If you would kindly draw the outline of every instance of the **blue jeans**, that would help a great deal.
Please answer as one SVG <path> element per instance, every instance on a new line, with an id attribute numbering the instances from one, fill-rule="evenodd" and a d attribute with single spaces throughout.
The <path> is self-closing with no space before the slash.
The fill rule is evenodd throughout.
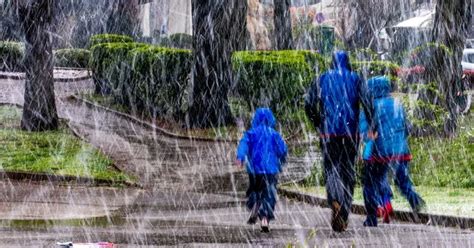
<path id="1" fill-rule="evenodd" d="M 418 210 L 420 206 L 424 203 L 423 199 L 418 195 L 415 190 L 412 182 L 409 176 L 409 161 L 396 161 L 389 164 L 394 174 L 395 179 L 395 183 L 404 197 L 406 198 L 410 205 L 413 210 Z"/>
<path id="2" fill-rule="evenodd" d="M 269 220 L 275 219 L 274 212 L 275 207 L 276 203 L 277 192 L 276 188 L 278 181 L 276 174 L 249 174 L 249 187 L 246 193 L 247 199 L 247 207 L 251 212 L 254 207 L 257 203 L 258 211 L 258 216 L 260 220 L 265 217 Z"/>

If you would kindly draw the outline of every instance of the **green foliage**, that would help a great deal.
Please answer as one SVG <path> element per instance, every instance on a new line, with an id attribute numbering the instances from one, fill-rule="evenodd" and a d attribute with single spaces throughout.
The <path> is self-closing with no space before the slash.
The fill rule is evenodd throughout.
<path id="1" fill-rule="evenodd" d="M 123 83 L 127 81 L 129 76 L 125 71 L 123 67 L 124 63 L 128 56 L 128 52 L 134 49 L 134 48 L 148 46 L 148 44 L 130 42 L 132 43 L 101 43 L 96 45 L 91 48 L 91 57 L 90 64 L 93 75 L 95 86 L 96 84 L 96 93 L 116 93 L 119 97 L 122 91 Z"/>
<path id="2" fill-rule="evenodd" d="M 369 77 L 377 75 L 386 75 L 395 76 L 400 67 L 396 64 L 391 62 L 386 61 L 382 61 L 375 60 L 371 61 L 355 61 L 351 63 L 352 69 L 357 72 L 361 74 L 367 75 Z"/>
<path id="3" fill-rule="evenodd" d="M 98 44 L 105 43 L 124 43 L 133 42 L 133 38 L 129 36 L 125 35 L 113 34 L 98 34 L 90 37 L 89 43 L 89 47 L 92 47 Z"/>
<path id="4" fill-rule="evenodd" d="M 183 102 L 185 98 L 185 90 L 188 85 L 188 75 L 191 70 L 191 50 L 158 47 L 142 43 L 102 43 L 91 48 L 92 53 L 91 64 L 93 74 L 96 84 L 105 89 L 105 93 L 110 93 L 118 103 L 122 104 L 130 108 L 136 108 L 141 110 L 145 110 L 145 114 L 174 115 L 175 119 L 183 117 Z"/>
<path id="5" fill-rule="evenodd" d="M 16 71 L 22 71 L 24 55 L 25 51 L 24 46 L 22 43 L 10 41 L 0 41 L 0 71 L 7 71 L 11 72 Z"/>
<path id="6" fill-rule="evenodd" d="M 90 55 L 90 51 L 85 49 L 60 49 L 54 51 L 54 63 L 56 67 L 65 67 L 84 68 L 88 68 L 89 66 Z"/>
<path id="7" fill-rule="evenodd" d="M 411 147 L 414 159 L 411 165 L 412 176 L 415 184 L 420 185 L 446 187 L 474 188 L 474 144 L 472 141 L 472 136 L 465 134 L 461 134 L 457 137 L 452 139 L 445 139 L 433 137 L 417 138 L 412 139 L 411 143 Z"/>
<path id="8" fill-rule="evenodd" d="M 451 58 L 453 55 L 453 53 L 446 45 L 437 43 L 433 43 L 431 42 L 417 47 L 411 51 L 404 55 L 404 56 L 409 58 L 409 66 L 413 66 L 420 65 L 425 67 L 429 67 L 432 65 L 426 64 L 431 62 L 431 61 L 430 57 L 434 55 L 435 51 L 438 51 L 442 53 L 444 58 Z"/>
<path id="9" fill-rule="evenodd" d="M 86 177 L 91 177 L 95 179 L 101 179 L 110 180 L 120 183 L 130 181 L 130 177 L 112 168 L 112 161 L 103 155 L 100 151 L 76 138 L 64 127 L 58 131 L 38 132 L 26 132 L 18 129 L 21 117 L 21 110 L 10 106 L 0 106 L 0 123 L 11 123 L 8 125 L 0 125 L 0 166 L 4 171 L 13 172 L 40 173 L 71 176 Z"/>
<path id="10" fill-rule="evenodd" d="M 184 107 L 185 91 L 188 85 L 188 77 L 191 70 L 191 65 L 192 55 L 190 50 L 166 48 L 151 46 L 147 46 L 134 49 L 128 54 L 128 61 L 130 64 L 132 78 L 132 82 L 129 88 L 133 97 L 133 104 L 140 106 L 144 106 L 154 114 L 165 115 L 173 115 L 177 119 L 182 119 L 184 116 Z"/>
<path id="11" fill-rule="evenodd" d="M 448 111 L 442 107 L 437 104 L 425 101 L 419 98 L 414 100 L 410 100 L 408 96 L 402 97 L 402 102 L 407 112 L 408 119 L 412 126 L 412 134 L 416 136 L 426 133 L 434 133 L 438 134 L 443 132 L 444 122 L 448 115 Z M 427 84 L 416 84 L 416 91 L 421 96 L 428 94 L 434 95 L 438 99 L 442 100 L 444 97 L 439 92 L 434 82 Z M 425 130 L 431 130 L 431 132 L 425 132 Z M 426 119 L 429 114 L 430 119 Z"/>
<path id="12" fill-rule="evenodd" d="M 169 39 L 170 45 L 173 47 L 187 49 L 192 49 L 193 43 L 193 36 L 185 33 L 176 33 L 171 35 L 170 35 L 168 39 Z"/>
<path id="13" fill-rule="evenodd" d="M 285 116 L 285 114 L 297 111 L 301 106 L 304 93 L 314 77 L 320 72 L 326 70 L 325 61 L 320 55 L 309 51 L 291 51 L 249 51 L 235 52 L 232 57 L 232 62 L 233 68 L 237 81 L 236 89 L 238 94 L 248 103 L 250 110 L 260 106 L 267 106 L 272 108 L 278 116 Z"/>

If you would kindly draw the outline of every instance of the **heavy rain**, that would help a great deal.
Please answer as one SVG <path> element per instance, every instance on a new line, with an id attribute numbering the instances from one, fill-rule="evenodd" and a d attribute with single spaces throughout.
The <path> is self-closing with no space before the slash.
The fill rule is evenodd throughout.
<path id="1" fill-rule="evenodd" d="M 0 0 L 0 247 L 235 247 L 474 247 L 474 108 L 472 102 L 474 87 L 474 38 L 472 4 L 469 0 L 94 0 Z"/>

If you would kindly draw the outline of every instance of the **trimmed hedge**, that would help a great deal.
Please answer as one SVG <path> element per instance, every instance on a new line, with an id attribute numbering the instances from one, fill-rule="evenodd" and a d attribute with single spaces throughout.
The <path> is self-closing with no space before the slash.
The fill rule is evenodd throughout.
<path id="1" fill-rule="evenodd" d="M 89 66 L 90 55 L 90 51 L 85 49 L 60 49 L 54 51 L 54 65 L 57 67 L 65 67 L 84 68 L 88 68 Z"/>
<path id="2" fill-rule="evenodd" d="M 236 87 L 238 95 L 244 99 L 249 105 L 249 109 L 254 109 L 259 106 L 267 106 L 273 109 L 277 115 L 281 115 L 297 111 L 300 106 L 304 93 L 311 83 L 312 79 L 320 72 L 327 70 L 324 59 L 319 54 L 308 51 L 300 50 L 284 50 L 282 51 L 247 51 L 235 52 L 232 57 L 233 69 L 235 73 L 237 83 Z"/>
<path id="3" fill-rule="evenodd" d="M 164 48 L 142 43 L 105 43 L 92 46 L 91 67 L 96 87 L 96 93 L 105 94 L 111 94 L 116 102 L 124 105 L 133 111 L 140 111 L 144 114 L 151 115 L 172 115 L 176 118 L 182 114 L 181 109 L 185 90 L 188 84 L 188 76 L 191 70 L 191 50 Z"/>
<path id="4" fill-rule="evenodd" d="M 95 92 L 98 94 L 116 94 L 120 97 L 122 84 L 129 75 L 127 75 L 122 67 L 127 58 L 128 52 L 136 48 L 141 47 L 148 46 L 148 44 L 142 43 L 101 43 L 91 47 L 91 57 L 90 64 L 95 85 Z M 121 100 L 118 102 L 125 102 Z"/>
<path id="5" fill-rule="evenodd" d="M 129 61 L 131 60 L 132 77 L 132 82 L 129 88 L 134 103 L 138 106 L 143 106 L 149 111 L 152 116 L 156 114 L 168 116 L 172 115 L 176 119 L 182 119 L 184 112 L 183 107 L 185 95 L 185 91 L 188 86 L 188 78 L 191 68 L 192 54 L 190 50 L 166 48 L 153 46 L 135 48 L 129 54 Z"/>
<path id="6" fill-rule="evenodd" d="M 161 37 L 160 40 L 159 44 L 164 47 L 169 47 L 185 49 L 192 49 L 193 45 L 193 36 L 185 33 L 176 33 L 166 37 Z"/>
<path id="7" fill-rule="evenodd" d="M 134 41 L 132 37 L 126 35 L 110 34 L 97 34 L 99 35 L 94 35 L 90 37 L 89 42 L 89 47 L 92 47 L 98 44 L 105 43 L 127 43 L 132 42 Z"/>
<path id="8" fill-rule="evenodd" d="M 10 72 L 17 71 L 23 71 L 23 62 L 25 51 L 23 43 L 8 41 L 0 41 L 0 71 L 6 71 Z"/>

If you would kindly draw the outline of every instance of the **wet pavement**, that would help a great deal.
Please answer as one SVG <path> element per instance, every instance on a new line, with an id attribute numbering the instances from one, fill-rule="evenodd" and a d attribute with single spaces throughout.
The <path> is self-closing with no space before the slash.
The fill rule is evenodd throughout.
<path id="1" fill-rule="evenodd" d="M 465 247 L 474 246 L 473 231 L 402 223 L 382 225 L 378 228 L 366 228 L 362 226 L 363 216 L 352 215 L 348 232 L 340 234 L 332 232 L 329 225 L 330 210 L 280 198 L 277 207 L 277 220 L 271 223 L 271 234 L 260 233 L 258 226 L 245 225 L 248 214 L 245 208 L 244 191 L 247 183 L 245 173 L 237 169 L 233 164 L 236 143 L 197 142 L 170 138 L 108 112 L 89 108 L 81 103 L 66 100 L 64 96 L 93 88 L 90 81 L 79 82 L 55 84 L 58 97 L 58 110 L 61 118 L 67 119 L 74 130 L 113 159 L 118 167 L 138 177 L 144 189 L 100 187 L 64 186 L 46 183 L 36 183 L 0 181 L 1 194 L 0 209 L 2 216 L 0 223 L 0 247 L 53 247 L 57 241 L 110 241 L 126 247 L 184 246 L 188 247 L 221 246 L 284 246 L 291 244 L 302 246 L 335 247 L 391 247 Z M 318 159 L 317 153 L 308 152 L 302 157 L 291 157 L 285 171 L 280 180 L 298 179 L 308 173 L 313 161 Z M 22 103 L 22 85 L 20 81 L 0 80 L 0 102 Z"/>

